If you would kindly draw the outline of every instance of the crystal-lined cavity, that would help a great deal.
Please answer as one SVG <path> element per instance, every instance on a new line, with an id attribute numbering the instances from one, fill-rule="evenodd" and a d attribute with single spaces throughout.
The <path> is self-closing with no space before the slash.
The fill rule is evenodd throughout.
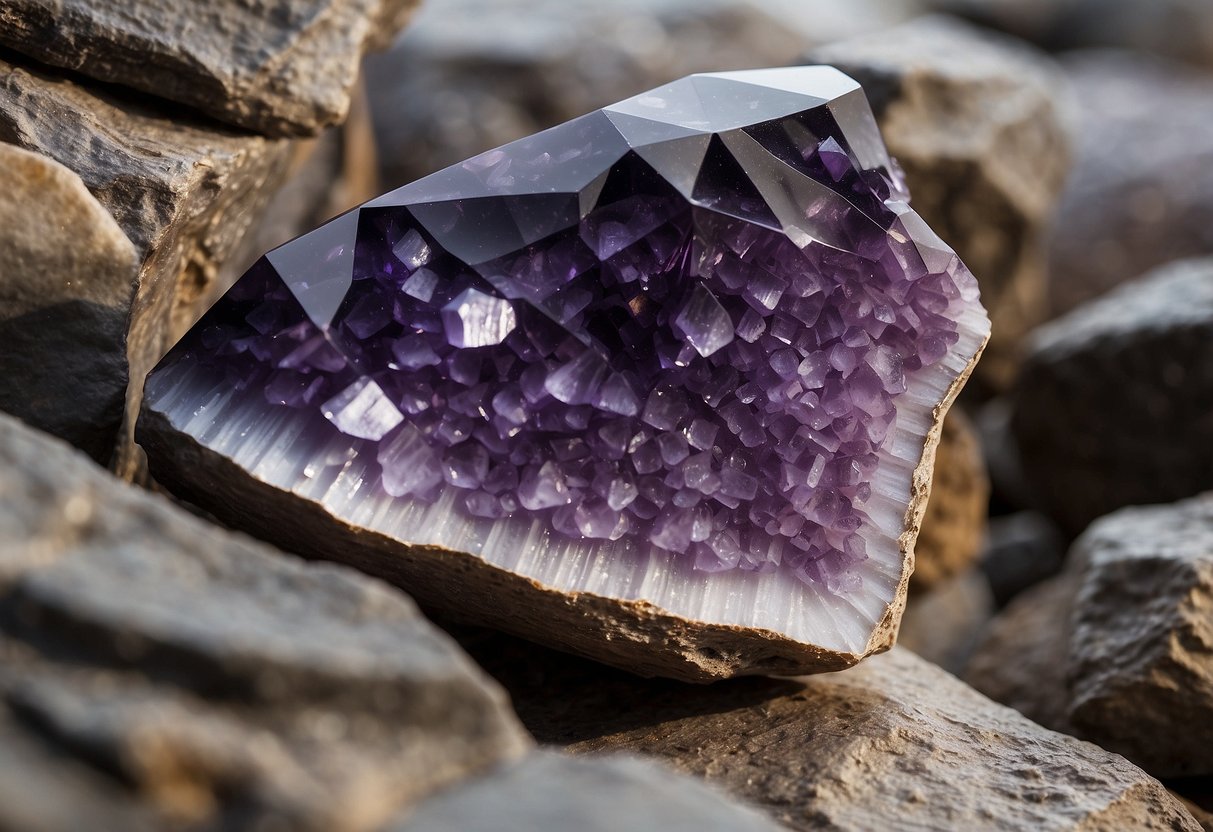
<path id="1" fill-rule="evenodd" d="M 855 590 L 874 522 L 866 511 L 903 398 L 916 376 L 939 364 L 960 339 L 958 320 L 977 303 L 976 283 L 958 259 L 909 208 L 904 185 L 881 145 L 861 90 L 825 66 L 794 69 L 693 76 L 456 165 L 373 201 L 260 261 L 167 358 L 221 372 L 236 386 L 264 388 L 267 404 L 316 414 L 355 453 L 375 460 L 371 487 L 400 500 L 431 502 L 454 495 L 453 510 L 475 518 L 533 517 L 569 540 L 630 542 L 635 557 L 660 549 L 699 571 L 779 571 L 839 595 Z M 333 275 L 342 262 L 349 268 L 342 284 Z"/>

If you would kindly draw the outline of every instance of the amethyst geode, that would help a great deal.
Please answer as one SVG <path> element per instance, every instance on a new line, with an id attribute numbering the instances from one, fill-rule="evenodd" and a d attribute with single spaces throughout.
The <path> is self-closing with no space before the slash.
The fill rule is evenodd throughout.
<path id="1" fill-rule="evenodd" d="M 586 594 L 717 627 L 765 630 L 823 653 L 858 657 L 887 642 L 894 631 L 938 422 L 984 343 L 988 327 L 973 276 L 908 206 L 908 194 L 856 83 L 827 66 L 692 76 L 468 160 L 379 198 L 264 256 L 148 376 L 143 428 L 153 471 L 236 523 L 242 506 L 189 483 L 190 474 L 151 433 L 173 431 L 241 468 L 261 485 L 318 504 L 338 522 L 402 543 L 464 553 L 551 591 Z M 441 607 L 457 606 L 462 591 L 423 581 L 422 601 Z M 323 556 L 343 557 L 322 539 L 301 547 Z M 509 611 L 489 610 L 470 617 L 502 623 Z M 383 569 L 410 589 L 414 579 Z"/>

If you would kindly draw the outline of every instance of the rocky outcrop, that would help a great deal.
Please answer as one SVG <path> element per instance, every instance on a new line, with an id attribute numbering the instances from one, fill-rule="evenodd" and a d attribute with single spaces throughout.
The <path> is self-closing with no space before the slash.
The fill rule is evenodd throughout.
<path id="1" fill-rule="evenodd" d="M 1190 68 L 1127 52 L 1099 51 L 1075 53 L 1064 58 L 1064 70 L 1075 92 L 1071 128 L 1075 150 L 1075 167 L 1061 199 L 1049 246 L 1050 274 L 1049 298 L 1051 314 L 1057 315 L 1171 260 L 1213 254 L 1213 132 L 1209 128 L 1209 113 L 1213 111 L 1213 79 Z"/>
<path id="2" fill-rule="evenodd" d="M 617 830 L 662 830 L 666 832 L 775 832 L 781 827 L 754 810 L 736 805 L 690 778 L 680 777 L 655 764 L 617 754 L 587 760 L 544 751 L 452 789 L 422 804 L 416 811 L 385 828 L 390 832 L 533 832 L 540 830 L 578 830 L 582 832 L 613 832 Z"/>
<path id="3" fill-rule="evenodd" d="M 464 634 L 463 643 L 509 690 L 521 717 L 538 739 L 583 754 L 622 750 L 656 758 L 759 807 L 791 829 L 876 829 L 880 828 L 1050 830 L 1200 829 L 1187 811 L 1158 782 L 1122 758 L 1090 744 L 1045 729 L 987 699 L 944 672 L 899 647 L 845 672 L 797 680 L 749 679 L 692 689 L 669 681 L 648 681 L 491 635 Z"/>
<path id="4" fill-rule="evenodd" d="M 521 754 L 530 744 L 500 693 L 447 638 L 426 622 L 407 598 L 371 580 L 338 568 L 308 566 L 191 517 L 152 495 L 122 486 L 62 444 L 0 416 L 0 736 L 0 795 L 22 794 L 18 802 L 0 801 L 5 828 L 33 829 L 44 805 L 70 829 L 88 823 L 110 828 L 184 826 L 355 830 L 373 828 L 437 788 Z"/>
<path id="5" fill-rule="evenodd" d="M 1043 237 L 1069 164 L 1068 142 L 1058 103 L 1065 83 L 1054 63 L 1023 44 L 944 18 L 927 18 L 811 51 L 808 60 L 833 64 L 861 82 L 871 100 L 888 147 L 904 169 L 916 209 L 969 266 L 982 286 L 983 302 L 991 314 L 993 335 L 974 380 L 990 389 L 1003 389 L 1013 380 L 1023 336 L 1042 316 L 1045 290 Z"/>
<path id="6" fill-rule="evenodd" d="M 981 449 L 974 427 L 961 410 L 952 409 L 945 420 L 935 461 L 930 497 L 915 548 L 915 570 L 912 576 L 912 587 L 917 590 L 928 588 L 964 571 L 974 563 L 982 547 L 985 532 L 989 495 L 989 484 Z"/>
<path id="7" fill-rule="evenodd" d="M 1213 487 L 1213 422 L 1208 415 L 1213 412 L 1213 258 L 1172 263 L 1039 329 L 1032 337 L 1023 373 L 1015 392 L 1011 423 L 1023 469 L 1041 507 L 1073 535 L 1098 517 L 1123 506 L 1173 501 Z"/>
<path id="8" fill-rule="evenodd" d="M 0 400 L 29 422 L 72 442 L 103 463 L 123 444 L 114 464 L 124 471 L 133 466 L 129 443 L 120 443 L 125 400 L 137 403 L 144 374 L 209 302 L 216 273 L 287 171 L 290 143 L 270 140 L 165 115 L 118 93 L 94 91 L 66 78 L 9 63 L 0 56 L 0 141 L 47 157 L 73 172 L 113 220 L 98 227 L 116 224 L 134 246 L 139 270 L 93 282 L 60 282 L 54 292 L 30 293 L 18 288 L 45 285 L 65 252 L 79 249 L 81 231 L 60 219 L 41 226 L 41 247 L 21 262 L 4 264 L 5 293 L 25 296 L 19 315 L 3 310 L 6 341 L 20 346 L 6 352 L 6 361 L 21 362 L 21 374 L 0 376 Z M 105 392 L 81 407 L 80 376 L 89 374 Z M 0 227 L 0 238 L 7 242 L 20 226 Z M 95 296 L 105 287 L 104 315 Z M 31 208 L 26 223 L 48 207 Z M 69 320 L 70 327 L 49 325 L 48 320 Z"/>
<path id="9" fill-rule="evenodd" d="M 220 120 L 270 135 L 312 135 L 344 119 L 365 48 L 386 45 L 411 15 L 415 0 L 277 0 L 256 4 L 233 2 L 190 2 L 175 5 L 170 13 L 156 0 L 3 0 L 0 4 L 0 43 L 52 66 L 74 70 L 101 81 L 120 84 L 196 108 Z"/>

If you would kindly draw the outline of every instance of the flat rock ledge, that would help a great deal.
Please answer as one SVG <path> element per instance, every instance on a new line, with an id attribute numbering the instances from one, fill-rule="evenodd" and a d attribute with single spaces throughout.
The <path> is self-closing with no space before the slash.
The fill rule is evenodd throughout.
<path id="1" fill-rule="evenodd" d="M 523 755 L 532 745 L 500 690 L 442 633 L 426 622 L 406 596 L 340 567 L 308 565 L 193 518 L 153 495 L 123 486 L 63 444 L 0 415 L 0 827 L 17 830 L 95 828 L 270 828 L 352 830 L 375 829 L 434 790 Z"/>
<path id="2" fill-rule="evenodd" d="M 844 672 L 801 679 L 741 679 L 696 689 L 668 681 L 647 681 L 487 633 L 466 633 L 460 639 L 473 655 L 508 688 L 523 721 L 539 740 L 579 753 L 627 751 L 660 760 L 765 810 L 790 829 L 865 829 L 1142 830 L 1196 830 L 1200 827 L 1185 808 L 1156 780 L 1118 755 L 1039 726 L 1010 709 L 990 701 L 950 675 L 899 647 Z"/>
<path id="3" fill-rule="evenodd" d="M 0 43 L 42 62 L 191 106 L 219 120 L 272 136 L 313 135 L 345 118 L 364 49 L 386 46 L 410 17 L 417 0 L 274 0 L 253 4 L 229 1 L 176 3 L 169 14 L 158 0 L 1 0 L 0 5 Z"/>

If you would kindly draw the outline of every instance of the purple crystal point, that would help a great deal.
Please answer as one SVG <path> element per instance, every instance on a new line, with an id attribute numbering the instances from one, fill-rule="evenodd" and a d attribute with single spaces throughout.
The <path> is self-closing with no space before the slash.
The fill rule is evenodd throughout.
<path id="1" fill-rule="evenodd" d="M 307 468 L 321 502 L 353 480 L 361 500 L 389 500 L 374 516 L 397 516 L 441 504 L 445 524 L 466 524 L 458 543 L 491 560 L 514 545 L 507 530 L 536 528 L 608 558 L 666 558 L 686 573 L 784 573 L 827 595 L 854 592 L 870 553 L 897 559 L 911 471 L 936 406 L 976 351 L 982 315 L 971 275 L 912 210 L 858 85 L 828 66 L 692 76 L 471 159 L 379 198 L 264 257 L 165 359 L 148 382 L 149 406 L 187 375 L 198 406 L 219 391 L 255 391 L 266 416 L 294 420 L 302 443 L 348 454 Z M 898 568 L 883 562 L 864 574 L 886 583 Z"/>

